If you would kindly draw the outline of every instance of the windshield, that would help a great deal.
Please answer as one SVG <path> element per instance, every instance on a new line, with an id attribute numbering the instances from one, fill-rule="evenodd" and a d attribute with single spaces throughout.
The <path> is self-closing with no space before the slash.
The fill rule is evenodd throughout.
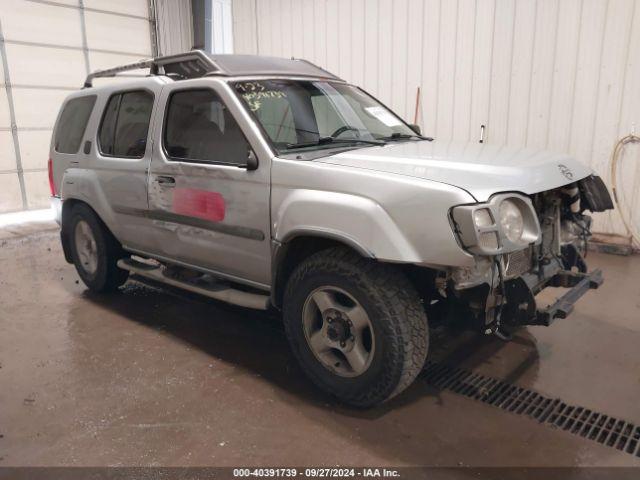
<path id="1" fill-rule="evenodd" d="M 390 140 L 419 138 L 401 119 L 362 90 L 346 84 L 320 81 L 303 81 L 283 79 L 238 81 L 234 85 L 240 97 L 257 119 L 279 153 L 283 153 L 349 146 L 360 147 L 375 145 L 381 145 Z"/>

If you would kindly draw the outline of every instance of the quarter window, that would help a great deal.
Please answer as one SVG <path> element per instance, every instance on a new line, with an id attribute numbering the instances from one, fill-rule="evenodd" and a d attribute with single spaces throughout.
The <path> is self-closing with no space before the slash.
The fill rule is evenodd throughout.
<path id="1" fill-rule="evenodd" d="M 237 123 L 221 99 L 214 91 L 207 89 L 197 90 L 179 91 L 172 94 L 168 103 L 164 135 L 164 146 L 169 157 L 174 160 L 206 162 L 220 164 L 246 165 L 249 146 Z"/>
<path id="2" fill-rule="evenodd" d="M 86 129 L 87 124 L 96 100 L 96 95 L 90 95 L 72 99 L 67 102 L 62 112 L 56 128 L 55 139 L 55 151 L 60 153 L 73 154 L 77 153 Z"/>
<path id="3" fill-rule="evenodd" d="M 129 158 L 142 158 L 145 154 L 149 125 L 154 99 L 153 95 L 146 91 L 133 91 L 113 95 L 107 104 L 99 133 L 99 144 L 101 153 L 105 155 Z"/>

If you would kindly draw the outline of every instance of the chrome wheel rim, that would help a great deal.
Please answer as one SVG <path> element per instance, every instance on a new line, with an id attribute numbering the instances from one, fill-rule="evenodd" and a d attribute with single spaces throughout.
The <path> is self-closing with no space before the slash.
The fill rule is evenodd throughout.
<path id="1" fill-rule="evenodd" d="M 305 302 L 303 309 L 303 328 L 306 341 L 312 353 L 323 366 L 335 374 L 342 377 L 356 377 L 362 375 L 370 366 L 375 352 L 375 339 L 372 325 L 367 313 L 360 303 L 351 295 L 342 289 L 331 286 L 324 286 L 316 289 L 310 293 Z"/>
<path id="2" fill-rule="evenodd" d="M 74 237 L 76 250 L 82 269 L 89 274 L 93 274 L 97 271 L 98 261 L 98 257 L 96 241 L 90 226 L 86 221 L 80 220 L 75 227 Z"/>

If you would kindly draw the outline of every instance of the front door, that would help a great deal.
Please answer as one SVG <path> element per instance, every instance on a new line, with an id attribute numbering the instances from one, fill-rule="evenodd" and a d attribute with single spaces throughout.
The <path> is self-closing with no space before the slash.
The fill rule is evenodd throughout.
<path id="1" fill-rule="evenodd" d="M 227 85 L 217 80 L 190 80 L 188 89 L 180 82 L 164 87 L 159 105 L 164 106 L 156 117 L 155 142 L 149 178 L 149 216 L 156 232 L 161 256 L 184 264 L 209 270 L 228 278 L 263 287 L 269 287 L 271 266 L 270 245 L 269 181 L 270 159 L 264 152 L 264 144 L 250 144 L 247 138 L 251 128 L 248 117 Z M 260 160 L 257 170 L 247 168 L 248 156 L 257 154 Z"/>

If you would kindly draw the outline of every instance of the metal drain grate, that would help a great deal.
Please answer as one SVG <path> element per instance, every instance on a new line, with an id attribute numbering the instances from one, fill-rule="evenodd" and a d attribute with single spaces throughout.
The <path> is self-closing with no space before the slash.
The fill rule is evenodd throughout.
<path id="1" fill-rule="evenodd" d="M 550 425 L 576 435 L 615 449 L 640 457 L 640 426 L 583 407 L 570 405 L 558 399 L 547 397 L 529 389 L 523 388 L 489 377 L 458 368 L 428 361 L 421 376 L 430 384 L 437 388 L 451 391 L 516 414 L 527 416 L 541 423 Z"/>

